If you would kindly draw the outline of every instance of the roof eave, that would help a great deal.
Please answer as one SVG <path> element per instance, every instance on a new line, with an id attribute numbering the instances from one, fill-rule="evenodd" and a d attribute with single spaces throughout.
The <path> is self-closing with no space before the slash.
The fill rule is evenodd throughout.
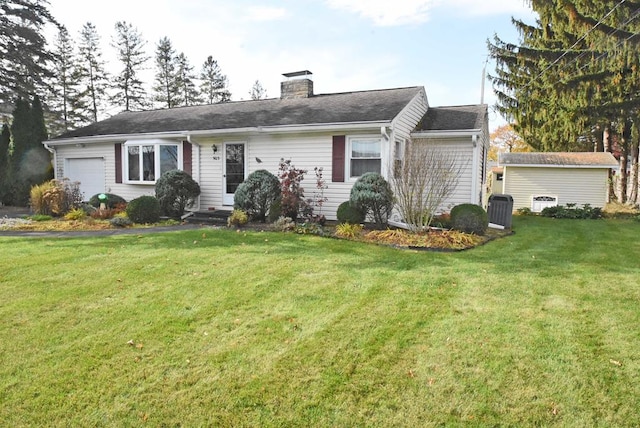
<path id="1" fill-rule="evenodd" d="M 592 169 L 618 169 L 620 165 L 593 164 L 595 165 L 574 165 L 566 164 L 562 165 L 558 164 L 501 164 L 500 167 L 520 167 L 543 168 L 569 168 Z"/>
<path id="2" fill-rule="evenodd" d="M 378 121 L 346 122 L 347 123 L 328 123 L 297 125 L 260 126 L 245 128 L 236 128 L 205 130 L 192 130 L 127 134 L 111 134 L 48 140 L 43 143 L 50 146 L 84 143 L 117 142 L 118 141 L 139 140 L 155 138 L 188 138 L 189 136 L 200 137 L 245 134 L 286 133 L 313 132 L 340 131 L 359 131 L 367 129 L 376 130 L 383 126 L 391 126 L 393 120 L 380 120 Z"/>

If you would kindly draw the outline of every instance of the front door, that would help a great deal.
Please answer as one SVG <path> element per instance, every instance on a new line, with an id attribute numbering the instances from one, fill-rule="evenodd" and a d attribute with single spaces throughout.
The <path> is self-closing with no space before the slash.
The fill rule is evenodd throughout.
<path id="1" fill-rule="evenodd" d="M 223 184 L 224 188 L 223 197 L 223 205 L 234 205 L 234 194 L 239 184 L 244 181 L 246 168 L 245 167 L 245 143 L 224 143 L 224 173 Z"/>

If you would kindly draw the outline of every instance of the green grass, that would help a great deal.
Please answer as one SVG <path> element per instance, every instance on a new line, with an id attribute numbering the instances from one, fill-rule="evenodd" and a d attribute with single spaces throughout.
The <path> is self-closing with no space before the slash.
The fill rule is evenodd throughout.
<path id="1" fill-rule="evenodd" d="M 0 238 L 0 420 L 4 426 L 375 426 L 640 426 L 640 264 L 640 223 L 627 220 L 590 221 L 519 217 L 514 219 L 515 234 L 467 252 L 449 253 L 405 251 L 359 243 L 292 234 L 206 230 L 91 238 Z"/>

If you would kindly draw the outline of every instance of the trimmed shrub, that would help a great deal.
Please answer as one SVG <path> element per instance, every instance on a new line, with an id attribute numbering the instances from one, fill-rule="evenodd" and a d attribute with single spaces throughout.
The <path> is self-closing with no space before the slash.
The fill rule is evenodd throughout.
<path id="1" fill-rule="evenodd" d="M 366 215 L 361 211 L 352 205 L 350 201 L 345 201 L 338 206 L 337 213 L 337 218 L 340 223 L 355 224 L 360 224 L 364 222 Z"/>
<path id="2" fill-rule="evenodd" d="M 375 223 L 377 228 L 381 228 L 385 227 L 393 209 L 394 201 L 393 192 L 390 185 L 380 174 L 368 172 L 361 176 L 352 187 L 350 195 L 350 201 L 352 205 L 367 215 L 370 215 Z"/>
<path id="3" fill-rule="evenodd" d="M 486 211 L 478 205 L 466 203 L 468 204 L 461 204 L 452 208 L 450 215 L 451 227 L 452 229 L 467 233 L 472 233 L 478 235 L 484 235 L 488 226 L 488 216 Z"/>
<path id="4" fill-rule="evenodd" d="M 118 205 L 122 205 L 122 204 L 126 205 L 126 200 L 118 195 L 109 193 L 104 193 L 107 197 L 106 204 L 105 202 L 106 208 L 114 209 Z M 99 209 L 100 205 L 99 194 L 94 194 L 89 200 L 89 205 Z"/>
<path id="5" fill-rule="evenodd" d="M 265 222 L 269 211 L 276 200 L 280 200 L 281 194 L 280 182 L 276 176 L 266 170 L 262 169 L 253 172 L 248 176 L 246 180 L 239 185 L 234 195 L 234 208 L 242 210 L 247 213 L 251 220 Z"/>
<path id="6" fill-rule="evenodd" d="M 150 196 L 141 196 L 130 201 L 126 209 L 127 216 L 132 222 L 141 224 L 146 223 L 155 223 L 159 221 L 160 217 L 160 205 L 156 197 Z"/>
<path id="7" fill-rule="evenodd" d="M 269 209 L 268 218 L 269 223 L 273 223 L 279 220 L 282 216 L 281 198 L 277 198 L 272 204 Z"/>
<path id="8" fill-rule="evenodd" d="M 248 222 L 248 218 L 247 214 L 243 211 L 238 209 L 234 209 L 229 217 L 228 216 L 227 223 L 228 227 L 236 226 L 237 227 L 241 226 L 247 223 Z"/>
<path id="9" fill-rule="evenodd" d="M 164 215 L 178 220 L 184 213 L 186 208 L 192 205 L 201 192 L 200 186 L 186 171 L 176 170 L 166 171 L 157 181 L 155 188 L 156 196 L 160 205 L 161 211 Z"/>

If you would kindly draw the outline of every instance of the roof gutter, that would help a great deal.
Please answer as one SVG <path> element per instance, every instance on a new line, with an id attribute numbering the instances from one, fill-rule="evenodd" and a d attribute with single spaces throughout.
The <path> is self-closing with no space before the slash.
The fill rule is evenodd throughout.
<path id="1" fill-rule="evenodd" d="M 415 131 L 411 133 L 411 137 L 416 138 L 452 138 L 457 137 L 476 136 L 482 134 L 482 129 L 472 129 L 468 130 L 458 130 L 444 131 L 440 130 L 436 131 Z"/>
<path id="2" fill-rule="evenodd" d="M 367 122 L 327 123 L 317 124 L 295 125 L 259 126 L 253 127 L 205 130 L 158 132 L 135 134 L 118 134 L 78 137 L 50 140 L 46 142 L 50 146 L 74 144 L 79 142 L 90 143 L 110 142 L 148 139 L 152 138 L 179 139 L 194 137 L 217 136 L 243 134 L 280 133 L 313 132 L 343 131 L 368 129 L 377 132 L 383 127 L 391 126 L 391 121 L 373 121 Z"/>
<path id="3" fill-rule="evenodd" d="M 52 164 L 53 163 L 54 178 L 57 179 L 57 150 L 53 147 L 52 147 L 46 142 L 41 143 L 44 145 L 45 149 L 49 151 L 53 156 Z"/>

